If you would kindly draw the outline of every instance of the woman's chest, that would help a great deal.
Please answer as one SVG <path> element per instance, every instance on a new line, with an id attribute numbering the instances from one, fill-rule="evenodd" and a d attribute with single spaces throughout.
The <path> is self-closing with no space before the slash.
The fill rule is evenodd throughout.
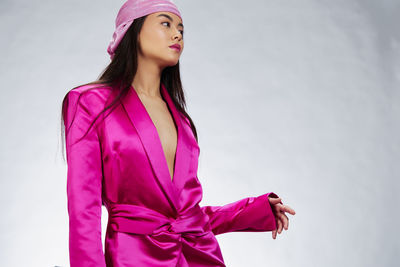
<path id="1" fill-rule="evenodd" d="M 143 97 L 141 100 L 151 121 L 150 127 L 154 126 L 156 132 L 156 136 L 159 140 L 161 144 L 162 148 L 168 167 L 171 179 L 172 179 L 174 171 L 174 164 L 178 138 L 177 131 L 177 127 L 167 105 L 163 100 L 157 99 L 156 100 Z"/>
<path id="2" fill-rule="evenodd" d="M 128 116 L 126 110 L 119 107 L 103 120 L 99 135 L 102 154 L 104 181 L 104 190 L 108 199 L 114 202 L 137 203 L 153 203 L 155 207 L 163 201 L 167 206 L 167 202 L 177 203 L 181 195 L 187 195 L 188 191 L 194 191 L 199 192 L 200 183 L 197 178 L 197 168 L 199 149 L 190 131 L 190 127 L 185 125 L 180 121 L 176 130 L 176 146 L 173 182 L 171 178 L 172 170 L 168 163 L 168 158 L 163 153 L 162 139 L 158 135 L 156 124 L 158 119 L 162 125 L 162 120 L 169 120 L 155 114 L 148 116 L 140 116 L 140 114 L 132 114 Z M 152 122 L 151 116 L 154 116 L 155 123 Z"/>

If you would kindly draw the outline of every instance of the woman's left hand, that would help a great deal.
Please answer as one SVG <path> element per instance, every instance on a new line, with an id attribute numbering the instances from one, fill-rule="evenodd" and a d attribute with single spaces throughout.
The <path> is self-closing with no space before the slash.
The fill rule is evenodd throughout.
<path id="1" fill-rule="evenodd" d="M 275 216 L 276 220 L 277 229 L 273 230 L 272 233 L 272 238 L 276 240 L 277 233 L 281 234 L 283 230 L 283 228 L 288 231 L 289 220 L 285 213 L 286 212 L 290 213 L 291 215 L 295 215 L 295 211 L 291 208 L 288 206 L 282 204 L 281 198 L 268 197 L 270 204 Z"/>

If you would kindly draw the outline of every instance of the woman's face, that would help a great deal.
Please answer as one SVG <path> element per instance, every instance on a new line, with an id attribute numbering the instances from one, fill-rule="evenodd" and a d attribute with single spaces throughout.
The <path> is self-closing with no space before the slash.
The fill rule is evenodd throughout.
<path id="1" fill-rule="evenodd" d="M 146 17 L 138 37 L 139 47 L 139 60 L 152 60 L 162 68 L 169 66 L 173 66 L 177 64 L 184 47 L 183 34 L 183 26 L 182 21 L 179 16 L 175 15 L 174 13 L 162 11 L 150 14 Z M 175 45 L 180 44 L 180 51 L 170 47 L 171 45 Z"/>

